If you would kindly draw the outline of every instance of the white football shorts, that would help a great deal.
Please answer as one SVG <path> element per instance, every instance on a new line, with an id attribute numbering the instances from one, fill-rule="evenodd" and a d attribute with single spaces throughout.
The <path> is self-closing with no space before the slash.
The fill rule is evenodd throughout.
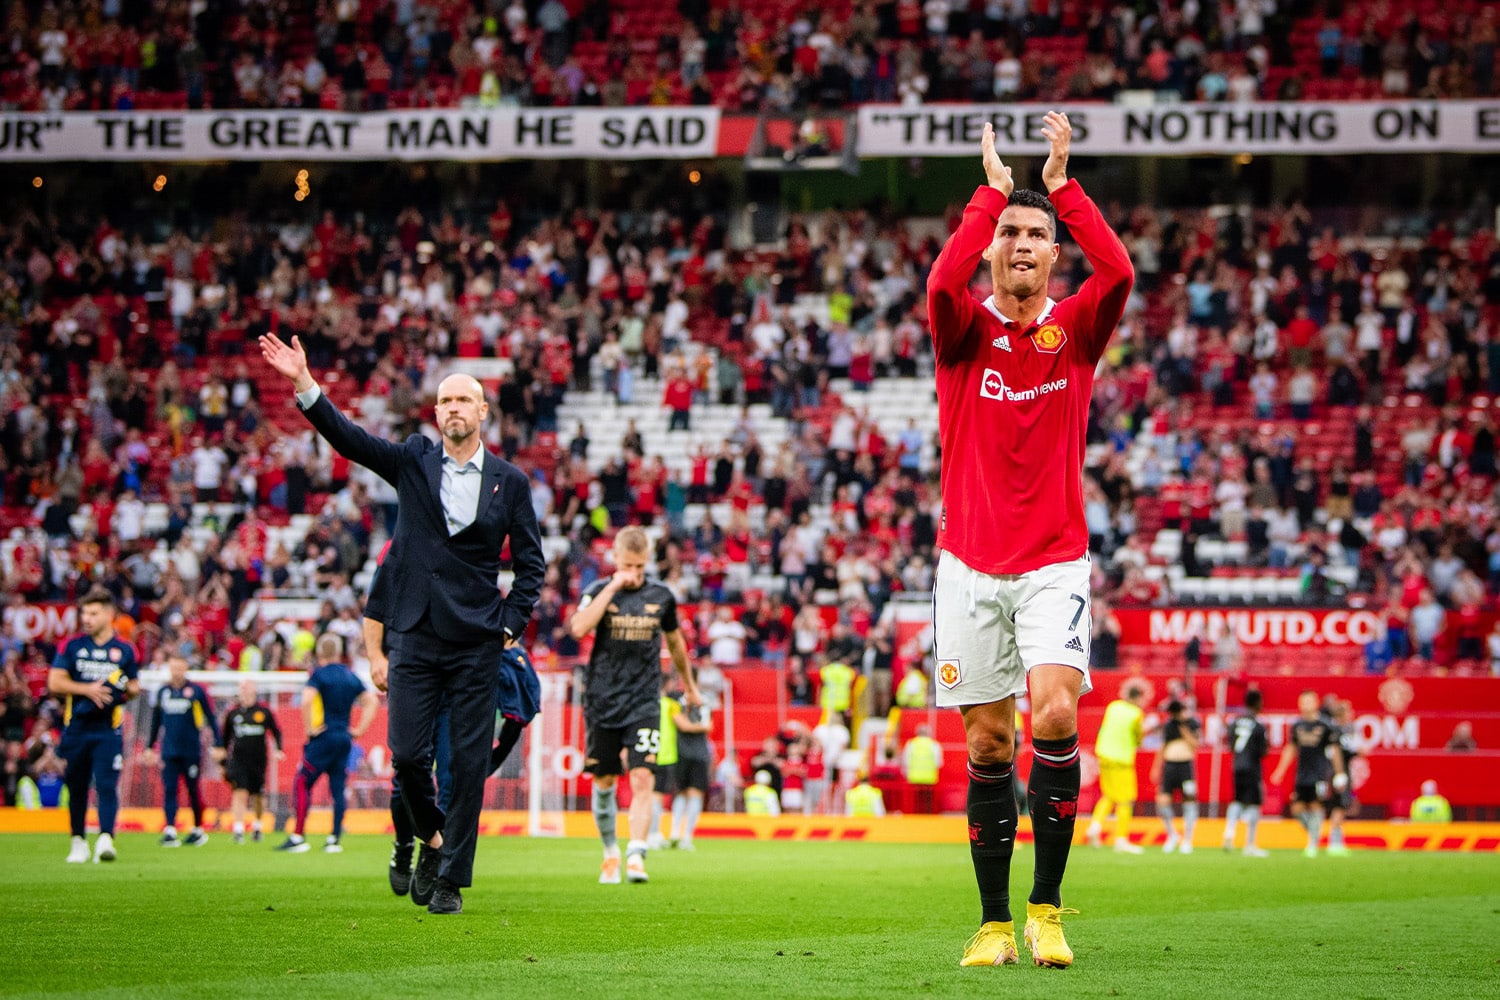
<path id="1" fill-rule="evenodd" d="M 1089 653 L 1091 631 L 1090 562 L 1087 556 L 1016 575 L 989 575 L 973 569 L 946 551 L 940 554 L 933 587 L 934 661 L 937 705 L 955 707 L 996 702 L 1027 692 L 1027 672 L 1039 664 L 1064 664 L 1083 673 L 1082 693 L 1090 692 Z"/>

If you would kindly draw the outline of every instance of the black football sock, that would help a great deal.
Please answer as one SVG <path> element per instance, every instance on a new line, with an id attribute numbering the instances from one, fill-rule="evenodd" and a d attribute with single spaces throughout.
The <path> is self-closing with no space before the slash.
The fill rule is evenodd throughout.
<path id="1" fill-rule="evenodd" d="M 1009 905 L 1009 881 L 1018 809 L 1012 790 L 1013 764 L 978 765 L 971 760 L 968 764 L 969 784 L 967 802 L 967 817 L 971 852 L 982 908 L 982 922 L 1013 920 Z"/>
<path id="2" fill-rule="evenodd" d="M 1076 733 L 1057 740 L 1032 739 L 1034 758 L 1028 794 L 1036 852 L 1034 886 L 1029 899 L 1033 903 L 1061 906 L 1060 887 L 1065 871 L 1074 833 L 1080 784 L 1079 743 Z"/>

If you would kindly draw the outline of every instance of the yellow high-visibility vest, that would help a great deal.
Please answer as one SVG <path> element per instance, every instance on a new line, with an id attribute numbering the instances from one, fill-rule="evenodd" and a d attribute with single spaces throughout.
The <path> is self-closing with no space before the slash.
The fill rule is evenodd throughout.
<path id="1" fill-rule="evenodd" d="M 754 784 L 747 787 L 744 792 L 745 808 L 746 813 L 752 815 L 777 815 L 779 811 L 779 802 L 776 791 L 767 785 Z"/>
<path id="2" fill-rule="evenodd" d="M 883 806 L 883 793 L 865 781 L 848 789 L 845 794 L 846 811 L 849 816 L 878 816 Z"/>
<path id="3" fill-rule="evenodd" d="M 849 665 L 835 661 L 824 666 L 820 673 L 822 684 L 820 698 L 820 706 L 827 712 L 846 712 L 850 709 L 853 686 L 856 673 Z"/>
<path id="4" fill-rule="evenodd" d="M 933 738 L 922 736 L 917 736 L 909 740 L 905 749 L 907 780 L 913 785 L 934 785 L 938 783 L 942 757 L 941 747 Z"/>

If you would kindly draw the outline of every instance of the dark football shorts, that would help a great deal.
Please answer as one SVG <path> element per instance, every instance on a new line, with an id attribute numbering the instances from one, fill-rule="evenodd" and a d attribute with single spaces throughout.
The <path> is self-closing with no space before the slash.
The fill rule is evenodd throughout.
<path id="1" fill-rule="evenodd" d="M 681 791 L 689 789 L 695 789 L 707 793 L 709 782 L 709 761 L 705 759 L 680 759 L 675 766 L 676 788 Z"/>
<path id="2" fill-rule="evenodd" d="M 655 777 L 654 792 L 671 795 L 677 792 L 676 772 L 677 762 L 670 764 L 656 764 L 652 766 Z"/>
<path id="3" fill-rule="evenodd" d="M 226 780 L 233 789 L 246 791 L 251 795 L 261 795 L 264 789 L 266 770 L 266 765 L 264 761 L 257 763 L 231 757 L 226 765 L 224 775 Z"/>
<path id="4" fill-rule="evenodd" d="M 660 740 L 660 709 L 656 704 L 640 713 L 635 724 L 621 727 L 588 726 L 585 770 L 596 776 L 618 775 L 623 773 L 621 758 L 623 752 L 629 769 L 654 767 Z"/>
<path id="5" fill-rule="evenodd" d="M 1293 801 L 1302 804 L 1319 804 L 1326 798 L 1329 790 L 1329 784 L 1325 781 L 1318 781 L 1309 783 L 1298 781 L 1294 788 Z"/>
<path id="6" fill-rule="evenodd" d="M 1180 792 L 1185 800 L 1192 800 L 1196 798 L 1196 785 L 1193 765 L 1190 761 L 1173 762 L 1164 762 L 1161 785 L 1158 793 L 1170 796 Z"/>
<path id="7" fill-rule="evenodd" d="M 1233 776 L 1234 788 L 1234 801 L 1243 805 L 1259 806 L 1263 804 L 1264 796 L 1264 787 L 1261 775 L 1258 771 L 1235 771 Z"/>

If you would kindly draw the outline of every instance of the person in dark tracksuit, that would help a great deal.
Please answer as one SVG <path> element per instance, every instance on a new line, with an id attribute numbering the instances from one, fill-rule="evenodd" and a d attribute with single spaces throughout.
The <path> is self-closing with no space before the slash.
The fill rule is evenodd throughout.
<path id="1" fill-rule="evenodd" d="M 309 848 L 305 838 L 306 819 L 310 808 L 312 789 L 318 778 L 326 775 L 333 808 L 333 829 L 324 846 L 325 853 L 340 853 L 345 809 L 345 782 L 351 749 L 375 719 L 376 697 L 344 661 L 344 641 L 339 635 L 324 633 L 317 641 L 315 653 L 318 666 L 312 673 L 303 692 L 302 714 L 307 737 L 294 785 L 294 829 L 276 850 L 291 853 L 305 853 Z M 357 721 L 352 717 L 357 707 L 360 713 Z"/>
<path id="2" fill-rule="evenodd" d="M 220 745 L 219 735 L 214 725 L 214 711 L 207 689 L 187 677 L 189 665 L 185 656 L 174 654 L 168 658 L 169 683 L 158 690 L 154 698 L 147 753 L 160 760 L 165 821 L 160 843 L 162 847 L 201 846 L 209 840 L 203 829 L 204 804 L 200 784 L 202 746 L 201 733 L 207 727 L 216 746 Z M 176 829 L 179 783 L 186 786 L 193 817 L 193 827 L 185 839 L 179 840 Z"/>
<path id="3" fill-rule="evenodd" d="M 115 600 L 109 591 L 95 587 L 80 600 L 80 621 L 85 633 L 66 642 L 55 657 L 48 676 L 48 691 L 64 699 L 64 731 L 59 751 L 66 764 L 64 780 L 68 793 L 72 841 L 67 863 L 84 863 L 91 859 L 85 831 L 90 784 L 97 796 L 99 833 L 92 858 L 96 862 L 116 860 L 113 832 L 118 808 L 118 782 L 123 760 L 123 741 L 121 733 L 125 703 L 139 694 L 137 658 L 133 647 L 114 633 Z"/>

